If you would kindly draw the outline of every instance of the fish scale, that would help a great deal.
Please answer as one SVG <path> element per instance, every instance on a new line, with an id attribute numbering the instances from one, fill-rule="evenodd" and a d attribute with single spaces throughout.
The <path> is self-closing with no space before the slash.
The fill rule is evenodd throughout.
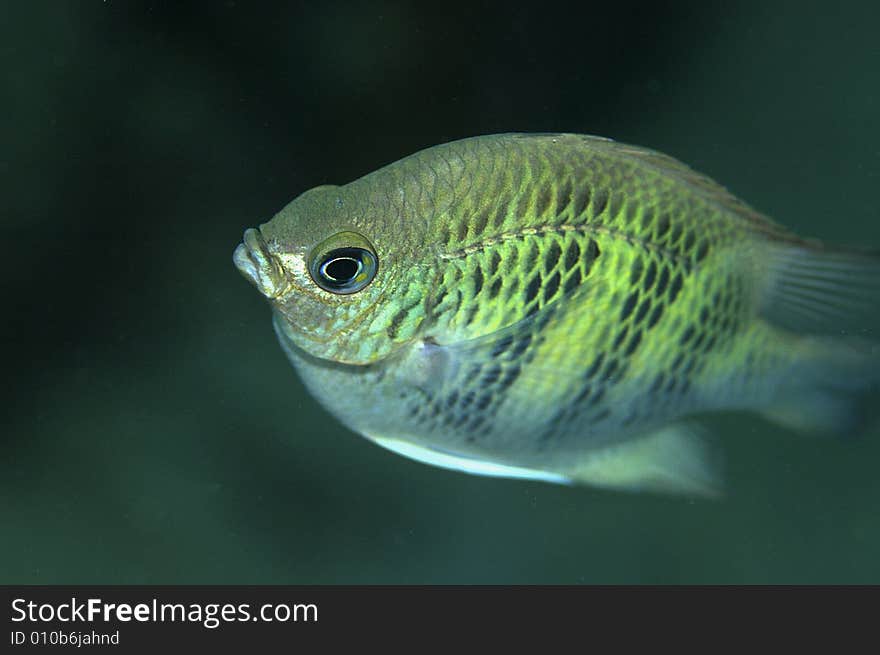
<path id="1" fill-rule="evenodd" d="M 829 248 L 796 235 L 758 213 L 711 180 L 666 155 L 592 136 L 513 134 L 472 138 L 427 149 L 341 187 L 325 186 L 302 195 L 257 231 L 249 230 L 234 256 L 237 266 L 272 303 L 275 328 L 283 348 L 313 395 L 350 428 L 397 452 L 433 464 L 478 473 L 631 489 L 713 494 L 718 490 L 717 471 L 692 422 L 703 412 L 724 409 L 753 409 L 796 429 L 856 429 L 864 397 L 877 387 L 878 355 L 874 342 L 839 334 L 872 325 L 870 310 L 880 305 L 880 265 L 876 257 Z M 357 257 L 364 250 L 379 263 L 364 284 L 338 292 L 315 277 L 336 257 Z M 344 244 L 352 233 L 352 249 L 328 250 L 322 243 Z"/>

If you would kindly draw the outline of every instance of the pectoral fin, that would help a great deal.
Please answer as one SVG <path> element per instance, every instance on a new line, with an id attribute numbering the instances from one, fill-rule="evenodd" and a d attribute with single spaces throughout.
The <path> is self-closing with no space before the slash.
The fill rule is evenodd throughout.
<path id="1" fill-rule="evenodd" d="M 566 473 L 571 481 L 618 490 L 658 492 L 717 498 L 722 492 L 717 459 L 703 439 L 692 426 L 674 425 L 659 430 L 644 437 L 595 452 Z"/>

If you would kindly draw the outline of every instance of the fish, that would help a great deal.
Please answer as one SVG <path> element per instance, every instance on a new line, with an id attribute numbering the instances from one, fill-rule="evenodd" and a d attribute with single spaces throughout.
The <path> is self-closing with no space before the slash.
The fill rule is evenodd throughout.
<path id="1" fill-rule="evenodd" d="M 864 429 L 866 411 L 878 387 L 880 356 L 873 334 L 880 302 L 880 258 L 876 253 L 833 247 L 798 235 L 756 211 L 708 177 L 663 153 L 591 135 L 511 133 L 468 138 L 424 149 L 342 186 L 326 185 L 303 192 L 265 224 L 246 230 L 232 257 L 237 268 L 271 304 L 274 329 L 283 351 L 314 398 L 349 429 L 396 453 L 429 464 L 474 474 L 612 489 L 716 497 L 723 492 L 722 456 L 712 442 L 705 418 L 713 412 L 751 411 L 791 430 L 848 434 Z"/>

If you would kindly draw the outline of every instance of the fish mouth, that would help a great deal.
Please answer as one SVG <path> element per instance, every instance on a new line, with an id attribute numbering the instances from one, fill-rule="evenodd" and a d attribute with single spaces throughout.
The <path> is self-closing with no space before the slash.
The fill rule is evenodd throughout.
<path id="1" fill-rule="evenodd" d="M 242 243 L 237 246 L 233 254 L 233 262 L 240 272 L 264 295 L 268 298 L 275 298 L 283 291 L 285 276 L 282 268 L 276 257 L 272 255 L 266 242 L 261 233 L 258 229 L 250 228 L 245 231 Z"/>

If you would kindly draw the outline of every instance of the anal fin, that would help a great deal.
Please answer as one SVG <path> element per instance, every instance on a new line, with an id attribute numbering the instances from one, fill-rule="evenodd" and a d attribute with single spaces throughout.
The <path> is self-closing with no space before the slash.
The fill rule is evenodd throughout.
<path id="1" fill-rule="evenodd" d="M 764 417 L 780 425 L 801 433 L 827 435 L 846 435 L 858 433 L 864 428 L 867 414 L 862 404 L 858 402 L 858 398 L 829 391 L 816 389 L 805 393 L 802 398 L 779 404 L 762 411 Z"/>
<path id="2" fill-rule="evenodd" d="M 571 467 L 530 468 L 466 456 L 425 446 L 403 439 L 364 435 L 379 445 L 411 459 L 435 466 L 483 476 L 525 479 L 564 484 L 582 484 L 615 490 L 656 492 L 714 498 L 721 497 L 722 490 L 716 458 L 695 427 L 683 425 L 673 425 L 634 440 L 590 452 Z"/>
<path id="3" fill-rule="evenodd" d="M 566 472 L 570 481 L 617 490 L 657 492 L 716 498 L 722 495 L 722 486 L 715 455 L 695 428 L 686 425 L 676 424 L 661 429 L 646 436 L 592 453 L 572 470 Z"/>

